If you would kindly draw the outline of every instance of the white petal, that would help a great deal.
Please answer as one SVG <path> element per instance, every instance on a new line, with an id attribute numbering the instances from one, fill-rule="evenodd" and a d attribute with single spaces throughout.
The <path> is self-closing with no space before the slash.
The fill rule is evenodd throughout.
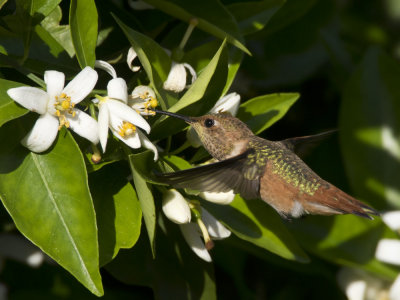
<path id="1" fill-rule="evenodd" d="M 193 127 L 192 126 L 187 130 L 187 134 L 186 135 L 188 140 L 193 147 L 197 148 L 201 146 L 202 144 L 200 139 L 197 133 Z"/>
<path id="2" fill-rule="evenodd" d="M 64 73 L 56 71 L 46 71 L 44 75 L 44 80 L 46 84 L 47 92 L 51 99 L 55 99 L 56 96 L 60 95 L 64 87 L 65 80 L 65 76 Z"/>
<path id="3" fill-rule="evenodd" d="M 75 109 L 76 114 L 75 117 L 66 116 L 70 124 L 70 128 L 79 135 L 87 139 L 93 143 L 93 144 L 97 144 L 99 141 L 98 125 L 97 121 L 87 114 L 77 109 Z"/>
<path id="4" fill-rule="evenodd" d="M 126 104 L 128 99 L 127 85 L 125 80 L 121 78 L 116 78 L 109 81 L 107 87 L 107 91 L 108 97 L 121 100 Z"/>
<path id="5" fill-rule="evenodd" d="M 106 103 L 100 105 L 99 109 L 98 122 L 98 126 L 99 138 L 101 146 L 104 153 L 106 150 L 107 140 L 108 136 L 109 120 L 109 111 Z"/>
<path id="6" fill-rule="evenodd" d="M 130 47 L 128 51 L 127 58 L 127 63 L 130 69 L 134 72 L 135 72 L 139 71 L 140 67 L 141 66 L 133 66 L 132 64 L 133 60 L 137 57 L 137 54 L 133 48 L 134 47 Z"/>
<path id="7" fill-rule="evenodd" d="M 398 275 L 391 287 L 389 293 L 389 299 L 392 300 L 400 300 L 400 275 Z"/>
<path id="8" fill-rule="evenodd" d="M 339 271 L 338 276 L 338 281 L 339 285 L 345 293 L 349 300 L 363 300 L 366 292 L 367 287 L 367 283 L 362 276 L 361 276 L 356 272 L 352 269 L 344 268 Z"/>
<path id="9" fill-rule="evenodd" d="M 236 116 L 239 107 L 240 101 L 240 95 L 236 93 L 231 93 L 227 95 L 226 96 L 219 99 L 214 106 L 210 111 L 212 113 L 224 112 L 228 112 L 232 114 L 232 116 Z"/>
<path id="10" fill-rule="evenodd" d="M 136 132 L 132 135 L 127 136 L 129 137 L 122 137 L 118 132 L 118 131 L 113 128 L 110 128 L 112 132 L 114 135 L 115 136 L 126 144 L 130 147 L 135 149 L 140 148 L 141 145 L 139 136 L 137 132 Z"/>
<path id="11" fill-rule="evenodd" d="M 184 237 L 186 241 L 194 253 L 200 257 L 202 259 L 207 262 L 211 262 L 212 260 L 210 255 L 205 246 L 203 241 L 200 236 L 198 232 L 198 225 L 194 223 L 190 223 L 186 224 L 183 224 L 179 226 Z"/>
<path id="12" fill-rule="evenodd" d="M 155 98 L 155 93 L 153 89 L 148 86 L 140 85 L 136 87 L 135 87 L 131 94 L 132 98 L 139 98 L 144 99 L 148 97 L 152 97 Z"/>
<path id="13" fill-rule="evenodd" d="M 201 213 L 202 217 L 201 218 L 205 225 L 211 237 L 215 239 L 223 239 L 229 237 L 231 234 L 230 230 L 228 229 L 223 225 L 212 215 L 206 210 L 202 207 L 201 209 Z"/>
<path id="14" fill-rule="evenodd" d="M 179 192 L 174 189 L 171 189 L 166 192 L 163 195 L 162 205 L 162 209 L 167 218 L 173 222 L 177 224 L 183 224 L 191 222 L 191 213 L 190 208 L 187 201 Z"/>
<path id="15" fill-rule="evenodd" d="M 185 68 L 183 64 L 179 64 L 173 63 L 170 71 L 166 81 L 164 82 L 163 86 L 165 90 L 167 90 L 177 92 L 181 92 L 186 86 L 186 72 Z"/>
<path id="16" fill-rule="evenodd" d="M 393 211 L 385 213 L 382 214 L 382 218 L 384 222 L 387 226 L 393 230 L 399 230 L 400 228 L 400 211 Z"/>
<path id="17" fill-rule="evenodd" d="M 105 61 L 101 60 L 96 60 L 95 63 L 95 68 L 99 68 L 107 72 L 113 79 L 117 78 L 116 72 L 112 65 Z"/>
<path id="18" fill-rule="evenodd" d="M 383 262 L 389 263 L 391 264 L 400 265 L 400 240 L 390 239 L 383 239 L 379 241 L 377 246 L 375 255 L 377 259 Z"/>
<path id="19" fill-rule="evenodd" d="M 98 77 L 97 72 L 90 67 L 86 67 L 71 81 L 70 81 L 63 91 L 66 94 L 71 97 L 71 102 L 78 103 L 84 99 L 93 89 L 97 81 Z"/>
<path id="20" fill-rule="evenodd" d="M 38 88 L 32 87 L 19 87 L 17 88 L 12 88 L 7 90 L 7 94 L 16 102 L 28 109 L 32 111 L 40 114 L 44 114 L 47 110 L 47 106 L 49 95 L 44 91 Z"/>
<path id="21" fill-rule="evenodd" d="M 227 192 L 202 192 L 198 195 L 202 198 L 208 201 L 219 204 L 227 205 L 231 203 L 234 199 L 235 198 L 235 194 L 232 189 L 231 191 Z"/>
<path id="22" fill-rule="evenodd" d="M 182 64 L 184 65 L 184 67 L 188 69 L 189 73 L 190 73 L 192 78 L 191 81 L 191 83 L 192 85 L 197 78 L 197 76 L 196 72 L 192 66 L 186 63 Z"/>
<path id="23" fill-rule="evenodd" d="M 150 150 L 154 153 L 154 161 L 157 161 L 158 159 L 158 151 L 156 147 L 141 131 L 137 129 L 137 132 L 139 136 L 141 144 L 146 148 Z"/>
<path id="24" fill-rule="evenodd" d="M 114 100 L 108 100 L 107 103 L 110 113 L 111 117 L 112 116 L 114 115 L 123 120 L 131 123 L 136 126 L 140 127 L 148 133 L 150 132 L 150 126 L 145 119 L 138 114 L 138 113 L 128 106 L 118 101 Z"/>
<path id="25" fill-rule="evenodd" d="M 36 122 L 33 128 L 21 142 L 23 145 L 32 151 L 38 153 L 46 151 L 52 144 L 56 138 L 58 131 L 59 122 L 57 118 L 47 113 L 41 116 Z"/>

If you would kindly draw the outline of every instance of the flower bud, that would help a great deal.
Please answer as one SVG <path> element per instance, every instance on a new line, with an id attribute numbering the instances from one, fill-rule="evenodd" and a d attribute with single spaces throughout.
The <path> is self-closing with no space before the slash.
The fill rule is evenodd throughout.
<path id="1" fill-rule="evenodd" d="M 383 239 L 378 242 L 378 243 L 375 254 L 375 257 L 379 260 L 383 262 L 398 265 L 400 265 L 400 240 L 390 239 Z"/>
<path id="2" fill-rule="evenodd" d="M 174 63 L 173 61 L 171 69 L 169 73 L 166 81 L 165 81 L 163 86 L 165 90 L 167 90 L 172 91 L 177 93 L 183 91 L 186 86 L 187 73 L 186 68 L 190 73 L 192 77 L 192 83 L 196 80 L 197 76 L 195 71 L 189 64 L 185 63 Z"/>
<path id="3" fill-rule="evenodd" d="M 240 95 L 234 92 L 233 92 L 219 99 L 214 106 L 210 111 L 210 113 L 227 112 L 229 112 L 232 116 L 236 116 L 239 107 L 240 101 Z"/>
<path id="4" fill-rule="evenodd" d="M 228 192 L 202 192 L 198 195 L 202 198 L 208 201 L 219 204 L 226 205 L 230 204 L 234 199 L 235 198 L 235 194 L 232 189 Z"/>
<path id="5" fill-rule="evenodd" d="M 174 189 L 171 189 L 164 193 L 163 198 L 162 205 L 162 209 L 164 213 L 167 217 L 169 219 L 173 222 L 179 224 L 183 224 L 191 222 L 191 213 L 189 205 L 187 201 L 179 192 Z"/>

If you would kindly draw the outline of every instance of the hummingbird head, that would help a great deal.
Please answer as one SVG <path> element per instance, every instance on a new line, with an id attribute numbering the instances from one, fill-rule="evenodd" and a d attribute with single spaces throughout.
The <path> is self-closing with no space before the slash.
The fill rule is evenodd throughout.
<path id="1" fill-rule="evenodd" d="M 249 139 L 253 134 L 246 124 L 228 113 L 209 114 L 198 117 L 189 117 L 177 114 L 155 110 L 156 112 L 179 118 L 183 120 L 192 126 L 198 135 L 203 145 L 212 156 L 220 160 L 228 157 L 231 153 L 242 149 Z"/>

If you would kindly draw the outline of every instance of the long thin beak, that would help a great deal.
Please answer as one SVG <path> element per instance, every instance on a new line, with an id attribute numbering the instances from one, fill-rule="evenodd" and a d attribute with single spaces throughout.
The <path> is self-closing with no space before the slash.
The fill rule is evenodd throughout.
<path id="1" fill-rule="evenodd" d="M 177 118 L 181 119 L 188 123 L 193 123 L 193 121 L 190 117 L 179 114 L 166 111 L 164 111 L 155 109 L 152 111 L 155 111 L 157 113 L 166 115 Z"/>

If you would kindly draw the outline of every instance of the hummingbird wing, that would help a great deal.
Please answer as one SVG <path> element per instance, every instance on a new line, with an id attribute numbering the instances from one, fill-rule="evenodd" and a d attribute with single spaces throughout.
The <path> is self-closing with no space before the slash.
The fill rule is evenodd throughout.
<path id="1" fill-rule="evenodd" d="M 328 131 L 313 135 L 298 137 L 291 138 L 280 141 L 285 147 L 294 152 L 299 156 L 302 157 L 309 153 L 308 152 L 319 144 L 319 143 L 333 134 L 337 132 L 337 129 L 333 129 Z"/>
<path id="2" fill-rule="evenodd" d="M 214 163 L 175 172 L 160 174 L 155 175 L 160 181 L 171 185 L 178 188 L 189 188 L 195 190 L 210 192 L 227 192 L 233 189 L 235 193 L 240 193 L 243 198 L 250 199 L 260 198 L 259 189 L 259 180 L 262 174 L 263 170 L 259 170 L 256 165 L 248 163 L 247 155 L 254 153 L 254 149 L 248 149 L 243 153 L 234 157 Z"/>

